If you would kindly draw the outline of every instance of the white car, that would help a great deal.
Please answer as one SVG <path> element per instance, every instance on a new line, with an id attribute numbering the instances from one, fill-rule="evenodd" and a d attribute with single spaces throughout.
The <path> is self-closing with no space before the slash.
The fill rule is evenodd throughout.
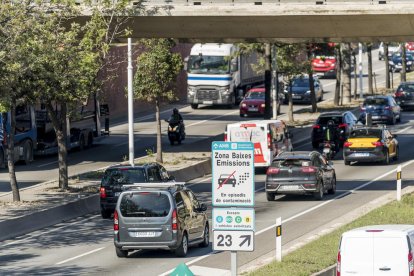
<path id="1" fill-rule="evenodd" d="M 398 52 L 400 51 L 401 47 L 399 43 L 395 42 L 392 42 L 388 43 L 388 56 L 391 56 L 393 53 Z M 384 60 L 384 44 L 385 43 L 381 42 L 379 47 L 378 54 L 378 59 L 380 60 Z"/>
<path id="2" fill-rule="evenodd" d="M 343 233 L 341 238 L 337 260 L 337 275 L 345 276 L 356 275 L 371 276 L 390 275 L 388 276 L 405 275 L 414 275 L 414 225 L 374 225 L 354 229 Z"/>

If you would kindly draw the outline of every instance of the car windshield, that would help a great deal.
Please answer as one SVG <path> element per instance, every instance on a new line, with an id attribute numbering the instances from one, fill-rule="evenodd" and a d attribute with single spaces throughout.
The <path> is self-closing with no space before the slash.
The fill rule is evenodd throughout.
<path id="1" fill-rule="evenodd" d="M 386 98 L 369 98 L 364 101 L 364 105 L 388 105 L 388 99 Z"/>
<path id="2" fill-rule="evenodd" d="M 398 87 L 397 91 L 401 91 L 402 93 L 402 91 L 407 92 L 414 92 L 414 83 L 408 84 L 407 82 L 406 84 L 402 84 Z"/>
<path id="3" fill-rule="evenodd" d="M 190 56 L 188 62 L 188 72 L 194 74 L 228 74 L 230 71 L 230 61 L 229 57 L 221 56 L 206 56 L 204 55 L 200 56 Z"/>
<path id="4" fill-rule="evenodd" d="M 350 135 L 351 138 L 381 138 L 381 130 L 377 129 L 355 129 L 357 130 L 353 130 Z"/>
<path id="5" fill-rule="evenodd" d="M 338 125 L 342 123 L 342 116 L 324 116 L 319 118 L 317 123 L 322 125 L 326 125 L 328 122 L 328 121 L 332 120 L 335 124 L 336 125 Z"/>
<path id="6" fill-rule="evenodd" d="M 249 92 L 246 97 L 248 99 L 264 99 L 265 97 L 265 93 L 263 92 Z"/>
<path id="7" fill-rule="evenodd" d="M 106 171 L 104 176 L 102 180 L 102 186 L 121 185 L 126 184 L 130 184 L 142 182 L 147 182 L 146 179 L 145 174 L 145 170 L 141 168 L 137 168 L 131 169 L 125 168 L 127 169 L 111 169 Z"/>
<path id="8" fill-rule="evenodd" d="M 170 210 L 170 203 L 169 199 L 167 195 L 159 192 L 141 192 L 137 193 L 127 193 L 122 197 L 120 205 L 120 209 L 122 216 L 127 217 L 163 217 L 167 216 Z"/>
<path id="9" fill-rule="evenodd" d="M 292 81 L 292 87 L 309 87 L 309 79 L 305 78 L 297 78 Z"/>
<path id="10" fill-rule="evenodd" d="M 272 166 L 279 167 L 277 168 L 288 167 L 305 167 L 310 166 L 310 160 L 308 159 L 301 159 L 297 158 L 299 159 L 277 159 L 273 161 Z"/>

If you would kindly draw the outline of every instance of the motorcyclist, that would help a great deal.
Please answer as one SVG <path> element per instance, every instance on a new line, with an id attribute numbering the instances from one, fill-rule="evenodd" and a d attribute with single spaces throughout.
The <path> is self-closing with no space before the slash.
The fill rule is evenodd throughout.
<path id="1" fill-rule="evenodd" d="M 185 137 L 185 128 L 184 124 L 183 119 L 177 108 L 174 108 L 173 111 L 172 115 L 171 115 L 169 120 L 167 121 L 171 124 L 179 124 L 180 126 L 180 133 L 182 137 Z"/>
<path id="2" fill-rule="evenodd" d="M 325 141 L 330 143 L 332 145 L 333 143 L 335 147 L 335 151 L 338 152 L 339 150 L 339 139 L 337 129 L 336 125 L 335 127 L 335 123 L 332 119 L 327 122 L 327 126 L 325 130 Z"/>

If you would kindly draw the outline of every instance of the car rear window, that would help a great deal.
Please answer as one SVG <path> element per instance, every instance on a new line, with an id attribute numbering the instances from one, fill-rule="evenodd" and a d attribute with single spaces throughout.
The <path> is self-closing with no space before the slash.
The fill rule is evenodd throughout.
<path id="1" fill-rule="evenodd" d="M 277 168 L 286 167 L 307 167 L 311 165 L 311 160 L 309 159 L 302 159 L 297 158 L 293 159 L 277 159 L 273 161 L 272 166 L 279 167 Z"/>
<path id="2" fill-rule="evenodd" d="M 117 185 L 130 184 L 142 182 L 147 182 L 146 179 L 145 174 L 145 170 L 140 168 L 135 168 L 133 169 L 111 169 L 106 171 L 104 176 L 102 180 L 102 186 L 110 186 Z"/>
<path id="3" fill-rule="evenodd" d="M 353 130 L 350 134 L 350 138 L 358 138 L 356 137 L 363 138 L 381 138 L 382 134 L 381 135 L 381 130 L 375 129 L 355 129 L 357 130 Z"/>
<path id="4" fill-rule="evenodd" d="M 120 211 L 123 217 L 163 217 L 167 216 L 169 212 L 171 207 L 169 198 L 166 194 L 158 192 L 141 192 L 137 193 L 128 193 L 123 196 L 120 203 Z"/>
<path id="5" fill-rule="evenodd" d="M 399 86 L 397 90 L 398 91 L 410 92 L 414 92 L 414 84 L 403 84 Z"/>
<path id="6" fill-rule="evenodd" d="M 319 118 L 317 123 L 322 125 L 326 125 L 330 119 L 331 120 L 337 125 L 342 124 L 343 121 L 342 116 L 324 116 Z"/>
<path id="7" fill-rule="evenodd" d="M 263 92 L 249 92 L 246 97 L 248 99 L 264 99 L 265 97 L 265 93 Z"/>
<path id="8" fill-rule="evenodd" d="M 388 99 L 384 98 L 369 98 L 371 99 L 367 99 L 364 101 L 364 105 L 388 105 Z"/>

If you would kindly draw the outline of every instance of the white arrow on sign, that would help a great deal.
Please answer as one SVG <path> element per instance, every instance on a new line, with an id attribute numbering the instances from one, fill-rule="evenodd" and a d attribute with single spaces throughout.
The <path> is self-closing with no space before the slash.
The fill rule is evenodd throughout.
<path id="1" fill-rule="evenodd" d="M 254 251 L 254 231 L 213 231 L 213 249 L 223 251 Z"/>

